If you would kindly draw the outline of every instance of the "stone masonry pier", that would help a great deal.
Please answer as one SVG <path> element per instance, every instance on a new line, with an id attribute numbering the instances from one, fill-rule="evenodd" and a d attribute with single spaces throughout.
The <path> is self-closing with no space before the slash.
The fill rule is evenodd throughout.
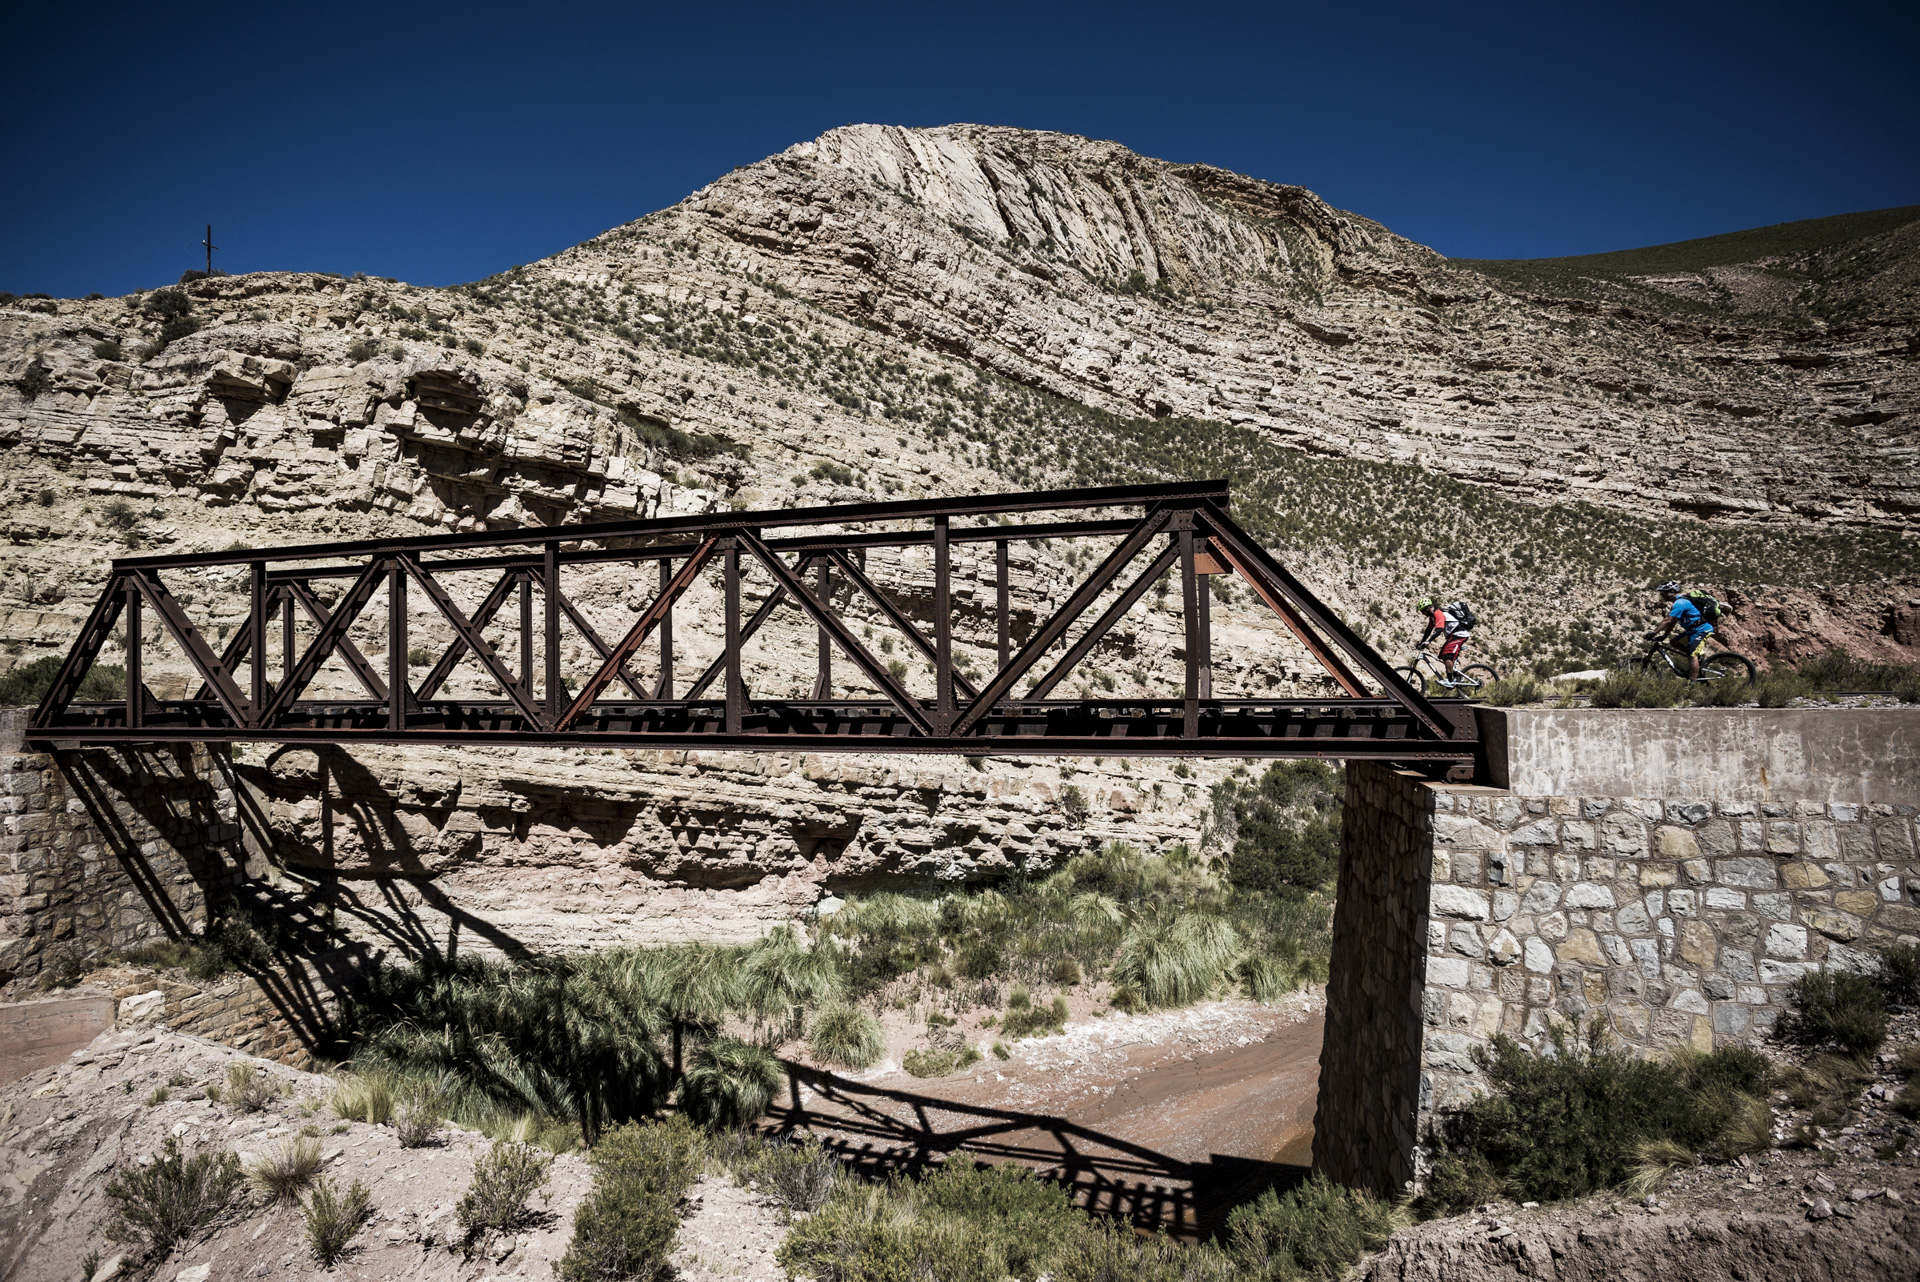
<path id="1" fill-rule="evenodd" d="M 1769 1036 L 1794 979 L 1813 968 L 1871 968 L 1873 947 L 1920 940 L 1920 832 L 1920 710 L 1482 710 L 1489 755 L 1485 786 L 1442 786 L 1383 765 L 1350 766 L 1314 1164 L 1341 1181 L 1396 1193 L 1424 1178 L 1422 1146 L 1437 1117 L 1486 1088 L 1471 1053 L 1502 1033 L 1542 1047 L 1553 1024 L 1602 1024 L 1613 1043 L 1653 1056 L 1673 1047 L 1759 1041 Z"/>

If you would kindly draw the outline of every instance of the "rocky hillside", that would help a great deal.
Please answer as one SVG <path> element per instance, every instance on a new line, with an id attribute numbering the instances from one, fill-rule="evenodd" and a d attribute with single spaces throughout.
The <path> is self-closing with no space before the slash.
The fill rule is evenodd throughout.
<path id="1" fill-rule="evenodd" d="M 1602 263 L 1457 264 L 1303 191 L 1069 136 L 966 126 L 921 131 L 857 125 L 739 169 L 671 207 L 543 261 L 447 290 L 299 272 L 210 278 L 112 299 L 0 298 L 0 668 L 64 650 L 115 555 L 853 500 L 1222 475 L 1234 481 L 1236 514 L 1364 633 L 1395 652 L 1412 638 L 1408 601 L 1422 589 L 1473 598 L 1487 655 L 1504 666 L 1582 667 L 1606 660 L 1647 623 L 1646 581 L 1679 575 L 1742 603 L 1746 644 L 1798 658 L 1832 639 L 1880 657 L 1920 659 L 1914 526 L 1920 522 L 1920 314 L 1911 285 L 1916 225 L 1901 210 Z M 449 752 L 445 767 L 376 760 L 418 849 L 496 866 L 551 854 L 555 896 L 580 841 L 664 884 L 737 887 L 776 868 L 818 882 L 824 836 L 858 874 L 984 874 L 1009 856 L 1057 857 L 1066 787 L 1087 807 L 1068 827 L 1160 843 L 1197 832 L 1212 770 L 1095 762 L 983 793 L 964 771 L 937 823 L 847 825 L 847 815 L 677 828 L 701 869 L 679 880 L 646 832 L 507 818 L 475 835 L 441 830 L 446 795 L 497 793 L 498 765 Z M 1216 580 L 1217 692 L 1315 691 L 1312 667 L 1229 582 Z M 1175 686 L 1176 600 L 1150 595 L 1066 689 L 1129 695 Z M 300 753 L 272 755 L 281 836 L 302 861 L 328 867 L 367 845 L 356 810 L 315 800 L 327 774 Z M 1015 553 L 1016 639 L 1099 549 L 1058 543 Z M 794 616 L 769 627 L 746 669 L 753 691 L 783 694 L 811 683 L 810 631 Z M 603 634 L 622 631 L 652 589 L 607 566 L 566 581 Z M 502 815 L 526 815 L 581 776 L 564 754 L 519 758 Z M 241 578 L 207 570 L 178 576 L 173 589 L 221 636 L 242 617 Z M 686 809 L 676 762 L 639 769 L 628 810 L 672 817 Z M 877 579 L 923 619 L 932 602 L 928 571 L 910 555 L 872 565 Z M 965 581 L 991 569 L 960 557 L 958 645 L 984 662 L 991 626 Z M 677 626 L 689 669 L 718 646 L 718 610 L 696 597 Z M 179 694 L 188 672 L 159 648 L 147 670 L 158 694 Z M 860 764 L 904 800 L 912 766 Z M 355 639 L 379 663 L 385 644 L 370 614 Z M 415 637 L 431 645 L 438 619 L 416 613 Z M 564 656 L 572 682 L 589 666 L 580 647 Z"/>

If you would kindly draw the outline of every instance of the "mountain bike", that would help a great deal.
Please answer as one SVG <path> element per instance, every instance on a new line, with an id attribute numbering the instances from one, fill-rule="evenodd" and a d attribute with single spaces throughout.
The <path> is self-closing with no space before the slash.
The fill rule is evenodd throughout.
<path id="1" fill-rule="evenodd" d="M 1629 670 L 1656 676 L 1671 676 L 1688 681 L 1687 652 L 1665 641 L 1653 641 L 1645 654 L 1629 662 Z M 1757 676 L 1756 666 L 1750 659 L 1729 650 L 1701 656 L 1699 681 L 1734 680 L 1752 682 Z"/>
<path id="2" fill-rule="evenodd" d="M 1494 669 L 1485 664 L 1471 664 L 1460 667 L 1455 677 L 1449 678 L 1443 663 L 1427 650 L 1416 650 L 1409 665 L 1395 668 L 1394 672 L 1414 690 L 1423 694 L 1429 693 L 1430 686 L 1446 692 L 1461 692 L 1468 695 L 1497 680 L 1498 676 Z"/>

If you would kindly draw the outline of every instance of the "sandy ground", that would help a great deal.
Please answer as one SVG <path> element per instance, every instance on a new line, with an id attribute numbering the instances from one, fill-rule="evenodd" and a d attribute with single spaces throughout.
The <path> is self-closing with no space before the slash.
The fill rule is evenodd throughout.
<path id="1" fill-rule="evenodd" d="M 1117 1013 L 1070 1024 L 1064 1034 L 1020 1041 L 1004 1062 L 991 1056 L 949 1077 L 924 1079 L 906 1074 L 891 1062 L 857 1075 L 809 1071 L 797 1113 L 790 1100 L 774 1117 L 780 1125 L 806 1125 L 846 1160 L 868 1173 L 915 1167 L 962 1150 L 992 1161 L 1017 1160 L 1072 1185 L 1080 1205 L 1188 1236 L 1212 1227 L 1207 1208 L 1232 1200 L 1236 1191 L 1302 1173 L 1309 1160 L 1325 994 L 1316 987 L 1267 1005 L 1241 1000 L 1207 1003 L 1183 1010 L 1132 1016 Z"/>

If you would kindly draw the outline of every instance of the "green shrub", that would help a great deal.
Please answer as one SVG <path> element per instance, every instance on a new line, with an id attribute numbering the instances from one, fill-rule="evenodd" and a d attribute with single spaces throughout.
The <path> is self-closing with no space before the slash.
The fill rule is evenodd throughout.
<path id="1" fill-rule="evenodd" d="M 1071 1248 L 1058 1251 L 1050 1276 L 1054 1282 L 1245 1282 L 1251 1275 L 1239 1267 L 1234 1259 L 1212 1243 L 1188 1244 L 1173 1242 L 1163 1233 L 1143 1238 L 1130 1224 L 1099 1218 L 1071 1238 Z"/>
<path id="2" fill-rule="evenodd" d="M 1920 946 L 1894 944 L 1880 951 L 1879 981 L 1889 1006 L 1906 1008 L 1920 1006 Z"/>
<path id="3" fill-rule="evenodd" d="M 810 1046 L 813 1057 L 818 1061 L 854 1069 L 865 1069 L 878 1061 L 885 1049 L 882 1030 L 878 1020 L 858 1007 L 847 1003 L 835 1003 L 821 1009 L 814 1017 L 810 1034 Z"/>
<path id="4" fill-rule="evenodd" d="M 1692 1152 L 1728 1156 L 1766 1143 L 1765 1127 L 1756 1138 L 1753 1127 L 1754 1107 L 1770 1080 L 1767 1060 L 1749 1047 L 1724 1048 L 1707 1055 L 1683 1052 L 1664 1064 L 1601 1048 L 1598 1029 L 1582 1040 L 1556 1029 L 1550 1055 L 1537 1055 L 1503 1034 L 1474 1054 L 1494 1090 L 1448 1121 L 1448 1153 L 1440 1156 L 1427 1205 L 1442 1208 L 1470 1205 L 1492 1185 L 1519 1201 L 1568 1199 L 1623 1182 L 1635 1172 L 1640 1144 L 1667 1139 Z"/>
<path id="5" fill-rule="evenodd" d="M 810 1133 L 802 1133 L 798 1138 L 768 1145 L 754 1166 L 755 1174 L 764 1190 L 778 1201 L 787 1213 L 811 1213 L 824 1204 L 841 1178 L 840 1163 L 823 1148 L 818 1138 Z"/>
<path id="6" fill-rule="evenodd" d="M 526 1221 L 530 1197 L 546 1184 L 554 1156 L 525 1143 L 497 1142 L 476 1162 L 470 1184 L 455 1208 L 455 1216 L 470 1244 L 485 1232 L 511 1233 Z"/>
<path id="7" fill-rule="evenodd" d="M 1001 1030 L 1004 1037 L 1015 1040 L 1030 1036 L 1062 1033 L 1069 1015 L 1068 1005 L 1063 997 L 1056 996 L 1049 1008 L 1031 1007 L 1010 1009 L 1002 1021 Z"/>
<path id="8" fill-rule="evenodd" d="M 403 1148 L 422 1148 L 433 1142 L 441 1127 L 439 1102 L 434 1092 L 415 1088 L 406 1091 L 392 1117 L 392 1123 L 397 1139 Z"/>
<path id="9" fill-rule="evenodd" d="M 1391 1205 L 1317 1176 L 1282 1195 L 1270 1189 L 1253 1202 L 1234 1208 L 1227 1221 L 1228 1254 L 1247 1275 L 1264 1279 L 1339 1279 L 1365 1252 L 1380 1250 L 1396 1226 Z"/>
<path id="10" fill-rule="evenodd" d="M 921 1078 L 928 1078 L 945 1076 L 979 1061 L 979 1052 L 970 1046 L 956 1049 L 916 1048 L 903 1055 L 902 1068 L 910 1075 Z"/>
<path id="11" fill-rule="evenodd" d="M 902 1282 L 922 1278 L 954 1282 L 999 1282 L 1008 1277 L 1032 1278 L 1045 1271 L 1084 1230 L 1088 1221 L 1072 1207 L 1066 1189 L 1038 1180 L 1023 1166 L 978 1167 L 957 1159 L 919 1182 L 899 1178 L 880 1185 L 844 1181 L 814 1215 L 794 1226 L 776 1257 L 788 1273 L 844 1282 Z"/>
<path id="12" fill-rule="evenodd" d="M 1536 702 L 1544 698 L 1546 693 L 1543 683 L 1530 673 L 1516 676 L 1501 678 L 1486 686 L 1481 692 L 1481 698 L 1491 705 L 1506 707 Z"/>
<path id="13" fill-rule="evenodd" d="M 307 1246 L 312 1258 L 329 1268 L 346 1254 L 349 1245 L 371 1212 L 370 1191 L 357 1179 L 342 1191 L 334 1181 L 322 1178 L 316 1185 L 303 1210 Z"/>
<path id="14" fill-rule="evenodd" d="M 680 1107 L 691 1119 L 711 1129 L 731 1129 L 747 1126 L 765 1113 L 784 1078 L 779 1060 L 765 1046 L 728 1037 L 718 1037 L 703 1043 L 693 1055 L 693 1063 L 680 1084 Z"/>
<path id="15" fill-rule="evenodd" d="M 1796 979 L 1789 994 L 1790 1011 L 1782 1023 L 1782 1032 L 1802 1044 L 1813 1046 L 1833 1045 L 1854 1056 L 1876 1052 L 1887 1036 L 1889 1021 L 1886 999 L 1880 987 L 1868 977 L 1846 970 L 1808 972 Z"/>
<path id="16" fill-rule="evenodd" d="M 92 351 L 95 357 L 103 360 L 117 362 L 123 359 L 122 346 L 118 339 L 108 338 L 94 344 Z"/>
<path id="17" fill-rule="evenodd" d="M 345 358 L 351 364 L 360 364 L 374 359 L 381 352 L 378 342 L 371 338 L 363 338 L 355 342 L 346 349 Z"/>
<path id="18" fill-rule="evenodd" d="M 666 1282 L 676 1274 L 669 1260 L 679 1222 L 677 1204 L 697 1178 L 704 1158 L 699 1133 L 682 1118 L 656 1124 L 624 1124 L 606 1132 L 591 1152 L 594 1185 L 576 1208 L 572 1238 L 555 1271 L 564 1282 L 612 1282 L 631 1278 L 640 1282 Z"/>
<path id="19" fill-rule="evenodd" d="M 19 666 L 0 676 L 0 706 L 34 706 L 45 698 L 64 661 L 64 656 L 49 655 Z M 125 696 L 126 673 L 123 666 L 96 663 L 88 670 L 74 696 L 79 702 L 106 702 L 122 700 Z"/>
<path id="20" fill-rule="evenodd" d="M 1689 701 L 1690 686 L 1688 682 L 1664 674 L 1654 675 L 1638 671 L 1616 670 L 1609 673 L 1590 694 L 1590 706 L 1597 708 L 1671 708 Z"/>
<path id="21" fill-rule="evenodd" d="M 1225 793 L 1237 831 L 1227 873 L 1232 886 L 1244 892 L 1298 895 L 1328 883 L 1337 868 L 1343 783 L 1342 773 L 1321 763 L 1305 760 L 1273 763 L 1253 789 L 1233 789 Z"/>
<path id="22" fill-rule="evenodd" d="M 175 1244 L 214 1224 L 233 1206 L 247 1179 L 237 1158 L 230 1152 L 207 1152 L 184 1158 L 176 1139 L 167 1138 L 159 1155 L 147 1166 L 130 1168 L 111 1178 L 105 1191 L 114 1214 L 106 1235 L 116 1241 L 145 1240 L 149 1254 L 164 1257 Z"/>

